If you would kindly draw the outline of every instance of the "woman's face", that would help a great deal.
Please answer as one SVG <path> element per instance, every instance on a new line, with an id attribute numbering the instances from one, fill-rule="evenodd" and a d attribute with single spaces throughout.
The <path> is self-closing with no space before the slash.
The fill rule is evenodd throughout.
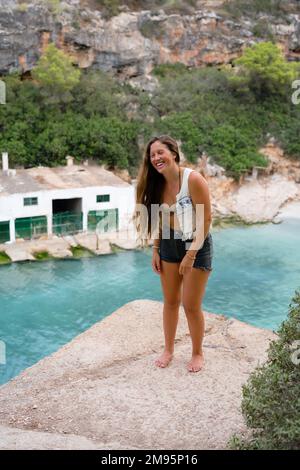
<path id="1" fill-rule="evenodd" d="M 150 161 L 152 165 L 159 173 L 163 173 L 168 166 L 174 165 L 176 156 L 169 150 L 167 146 L 159 141 L 155 141 L 155 142 L 151 144 L 150 151 Z"/>

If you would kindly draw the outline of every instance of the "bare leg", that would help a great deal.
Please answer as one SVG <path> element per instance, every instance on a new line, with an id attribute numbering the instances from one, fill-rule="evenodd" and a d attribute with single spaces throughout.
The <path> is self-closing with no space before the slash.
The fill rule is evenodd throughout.
<path id="1" fill-rule="evenodd" d="M 179 309 L 181 301 L 181 292 L 182 276 L 180 276 L 178 271 L 180 263 L 172 263 L 161 261 L 161 283 L 164 297 L 163 318 L 163 325 L 165 340 L 165 346 L 164 351 L 160 357 L 154 363 L 159 367 L 166 367 L 172 359 L 174 351 L 174 345 L 179 314 Z"/>
<path id="2" fill-rule="evenodd" d="M 192 342 L 192 357 L 187 366 L 188 370 L 191 372 L 197 372 L 201 370 L 204 364 L 204 359 L 202 347 L 203 337 L 204 337 L 205 325 L 203 312 L 201 306 L 210 272 L 201 269 L 193 268 L 183 276 L 183 304 L 188 323 L 190 333 Z"/>

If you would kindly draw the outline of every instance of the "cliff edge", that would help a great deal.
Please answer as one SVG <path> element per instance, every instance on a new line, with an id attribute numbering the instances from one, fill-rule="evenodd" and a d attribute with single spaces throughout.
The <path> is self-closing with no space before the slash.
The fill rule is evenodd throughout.
<path id="1" fill-rule="evenodd" d="M 162 314 L 162 302 L 147 300 L 136 300 L 125 305 L 80 335 L 53 354 L 43 359 L 0 388 L 0 449 L 224 449 L 231 435 L 246 429 L 240 409 L 242 385 L 256 366 L 265 361 L 268 343 L 277 336 L 270 331 L 257 328 L 231 318 L 206 312 L 206 332 L 204 346 L 206 365 L 200 373 L 189 373 L 185 367 L 192 351 L 186 318 L 181 308 L 175 348 L 175 357 L 167 369 L 157 368 L 153 363 L 163 347 Z"/>

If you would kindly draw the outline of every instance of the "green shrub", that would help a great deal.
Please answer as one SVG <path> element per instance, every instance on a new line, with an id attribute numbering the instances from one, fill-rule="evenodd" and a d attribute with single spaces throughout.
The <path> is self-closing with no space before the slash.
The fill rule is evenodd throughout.
<path id="1" fill-rule="evenodd" d="M 97 0 L 97 2 L 101 8 L 102 9 L 104 18 L 108 19 L 119 14 L 119 6 L 123 4 L 123 2 L 119 0 Z"/>
<path id="2" fill-rule="evenodd" d="M 235 436 L 231 439 L 230 446 L 237 449 L 296 450 L 300 450 L 300 398 L 299 394 L 300 374 L 300 291 L 296 291 L 289 308 L 288 318 L 281 326 L 278 332 L 278 338 L 270 344 L 267 361 L 264 365 L 258 368 L 251 374 L 247 383 L 243 388 L 242 411 L 248 427 L 252 430 L 252 438 L 246 439 Z"/>
<path id="3" fill-rule="evenodd" d="M 59 49 L 52 43 L 50 43 L 40 58 L 32 73 L 34 79 L 38 81 L 45 92 L 53 98 L 56 94 L 59 97 L 70 91 L 79 83 L 80 79 L 81 71 L 73 67 L 72 58 Z"/>
<path id="4" fill-rule="evenodd" d="M 6 252 L 0 251 L 0 265 L 3 264 L 7 264 L 11 262 L 11 258 L 5 253 Z"/>
<path id="5" fill-rule="evenodd" d="M 78 246 L 71 246 L 71 251 L 73 255 L 74 258 L 90 257 L 95 256 L 93 252 L 90 250 L 80 245 L 76 245 Z"/>
<path id="6" fill-rule="evenodd" d="M 265 20 L 266 19 L 259 19 L 254 25 L 252 29 L 254 36 L 261 38 L 263 38 L 269 41 L 274 43 L 276 40 L 271 27 Z"/>
<path id="7" fill-rule="evenodd" d="M 234 126 L 229 123 L 218 126 L 211 131 L 206 147 L 210 154 L 216 162 L 232 173 L 235 178 L 238 178 L 242 172 L 251 170 L 253 166 L 267 166 L 268 163 L 266 158 L 257 152 L 257 136 L 253 133 L 251 128 L 243 128 L 240 126 Z"/>
<path id="8" fill-rule="evenodd" d="M 151 19 L 146 19 L 144 22 L 139 25 L 139 29 L 141 33 L 144 37 L 152 39 L 154 38 L 158 40 L 162 38 L 166 33 L 166 32 L 163 21 L 155 21 Z"/>
<path id="9" fill-rule="evenodd" d="M 166 13 L 169 14 L 176 13 L 185 15 L 193 14 L 195 10 L 197 7 L 197 0 L 169 0 L 165 2 L 164 3 L 163 8 Z"/>
<path id="10" fill-rule="evenodd" d="M 82 74 L 79 82 L 72 91 L 73 99 L 67 109 L 82 114 L 87 117 L 91 117 L 96 115 L 106 117 L 118 117 L 124 120 L 127 118 L 124 109 L 124 101 L 131 98 L 129 89 L 128 92 L 125 87 L 121 85 L 107 73 L 100 71 L 89 71 Z"/>
<path id="11" fill-rule="evenodd" d="M 233 0 L 229 0 L 224 3 L 223 7 L 226 12 L 236 19 L 240 18 L 240 16 L 247 16 L 252 18 L 256 18 L 262 14 L 267 14 L 283 20 L 287 17 L 287 13 L 294 10 L 294 6 L 296 8 L 297 4 L 297 0 Z"/>
<path id="12" fill-rule="evenodd" d="M 61 4 L 61 0 L 44 0 L 44 2 L 50 10 L 55 16 L 60 14 L 61 13 L 63 9 Z"/>
<path id="13" fill-rule="evenodd" d="M 157 65 L 153 68 L 152 73 L 155 76 L 159 78 L 167 78 L 168 80 L 180 77 L 184 74 L 189 70 L 185 64 L 178 62 L 173 64 L 169 63 L 161 64 Z"/>
<path id="14" fill-rule="evenodd" d="M 35 259 L 39 261 L 42 261 L 54 258 L 48 253 L 50 252 L 43 250 L 45 251 L 36 251 L 32 253 Z"/>
<path id="15" fill-rule="evenodd" d="M 246 48 L 242 56 L 235 60 L 234 64 L 240 66 L 240 71 L 238 68 L 238 74 L 247 78 L 250 89 L 258 100 L 262 100 L 274 95 L 282 94 L 286 96 L 290 91 L 292 81 L 296 79 L 299 71 L 300 71 L 299 64 L 287 62 L 281 50 L 277 45 L 268 41 L 255 44 Z"/>
<path id="16" fill-rule="evenodd" d="M 216 229 L 221 229 L 239 226 L 246 227 L 248 227 L 254 225 L 254 223 L 246 221 L 241 217 L 237 215 L 231 215 L 227 216 L 218 217 L 216 215 L 213 219 L 212 226 Z M 260 224 L 262 223 L 260 222 L 256 223 L 255 224 L 255 225 Z"/>
<path id="17" fill-rule="evenodd" d="M 293 156 L 293 158 L 300 160 L 300 138 L 299 140 L 300 132 L 300 111 L 299 115 L 294 117 L 290 117 L 290 119 L 286 121 L 282 127 L 278 131 L 278 139 L 281 143 L 284 150 L 289 156 Z"/>
<path id="18" fill-rule="evenodd" d="M 18 3 L 17 10 L 20 12 L 24 13 L 28 11 L 28 4 L 24 2 L 23 2 L 19 4 Z"/>
<path id="19" fill-rule="evenodd" d="M 77 30 L 80 30 L 80 22 L 78 20 L 74 20 L 73 22 L 72 20 L 72 27 Z"/>
<path id="20" fill-rule="evenodd" d="M 197 6 L 197 0 L 97 0 L 97 3 L 102 12 L 107 19 L 119 14 L 122 9 L 122 5 L 128 7 L 131 11 L 150 10 L 155 14 L 162 9 L 168 14 L 176 13 L 183 14 L 192 14 Z"/>

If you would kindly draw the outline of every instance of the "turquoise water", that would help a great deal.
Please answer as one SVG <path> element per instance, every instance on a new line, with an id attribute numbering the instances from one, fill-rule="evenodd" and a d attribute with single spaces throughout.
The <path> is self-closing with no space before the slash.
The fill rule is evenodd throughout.
<path id="1" fill-rule="evenodd" d="M 149 299 L 162 300 L 159 277 L 151 270 L 151 249 L 144 252 L 133 251 L 98 257 L 75 260 L 19 263 L 0 267 L 0 339 L 6 344 L 6 364 L 0 364 L 0 384 L 5 382 L 43 357 L 55 351 L 77 335 L 127 302 L 136 299 Z M 278 225 L 272 224 L 213 230 L 214 252 L 213 270 L 208 282 L 203 309 L 233 317 L 259 327 L 277 329 L 282 320 L 286 318 L 290 301 L 296 289 L 300 288 L 300 220 L 292 219 Z"/>

